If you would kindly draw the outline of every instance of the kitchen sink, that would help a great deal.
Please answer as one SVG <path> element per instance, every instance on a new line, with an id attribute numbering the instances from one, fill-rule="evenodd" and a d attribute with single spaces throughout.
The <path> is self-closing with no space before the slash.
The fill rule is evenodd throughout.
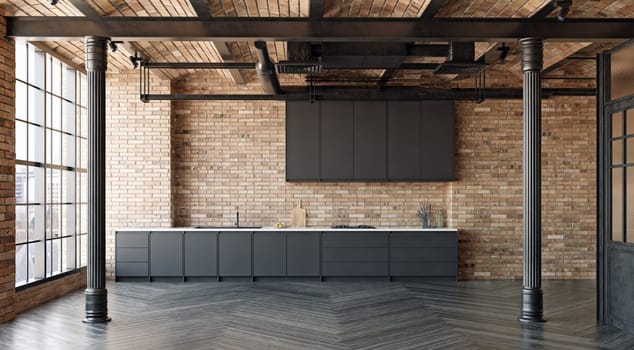
<path id="1" fill-rule="evenodd" d="M 259 229 L 262 227 L 258 226 L 238 226 L 240 227 L 232 226 L 194 226 L 195 229 Z"/>

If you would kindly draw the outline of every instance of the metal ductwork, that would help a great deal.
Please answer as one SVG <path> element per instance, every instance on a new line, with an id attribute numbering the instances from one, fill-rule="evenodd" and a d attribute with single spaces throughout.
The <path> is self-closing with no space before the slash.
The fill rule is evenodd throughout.
<path id="1" fill-rule="evenodd" d="M 270 59 L 267 47 L 265 41 L 256 41 L 255 46 L 257 50 L 257 54 L 258 60 L 256 64 L 256 71 L 261 82 L 262 88 L 264 93 L 277 95 L 282 94 L 282 92 L 278 78 L 276 73 L 275 66 Z"/>
<path id="2" fill-rule="evenodd" d="M 475 53 L 475 47 L 474 42 L 450 42 L 448 53 L 448 57 L 446 61 L 438 66 L 434 71 L 435 74 L 456 74 L 460 75 L 467 74 L 477 74 L 486 69 L 487 65 L 479 62 L 474 61 Z"/>

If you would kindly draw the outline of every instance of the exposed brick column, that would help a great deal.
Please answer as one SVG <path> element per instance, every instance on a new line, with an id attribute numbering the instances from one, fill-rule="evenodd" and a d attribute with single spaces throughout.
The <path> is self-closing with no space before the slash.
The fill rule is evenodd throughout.
<path id="1" fill-rule="evenodd" d="M 15 301 L 15 109 L 15 49 L 13 40 L 6 38 L 6 20 L 3 13 L 0 9 L 0 323 L 13 319 L 15 315 L 14 305 Z"/>

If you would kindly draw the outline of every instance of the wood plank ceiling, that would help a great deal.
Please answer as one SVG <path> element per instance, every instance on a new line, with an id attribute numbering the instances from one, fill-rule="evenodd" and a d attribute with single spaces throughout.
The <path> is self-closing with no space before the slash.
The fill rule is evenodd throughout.
<path id="1" fill-rule="evenodd" d="M 550 5 L 551 0 L 470 0 L 320 0 L 323 4 L 322 17 L 457 17 L 526 18 L 543 14 L 541 10 Z M 256 59 L 253 43 L 244 41 L 226 43 L 193 41 L 171 42 L 140 41 L 109 55 L 109 68 L 115 71 L 123 71 L 131 69 L 128 57 L 135 50 L 153 62 L 222 62 L 228 60 L 253 63 Z M 309 17 L 311 0 L 191 0 L 203 4 L 203 15 L 211 17 Z M 84 5 L 100 16 L 134 16 L 197 17 L 197 11 L 189 0 L 84 0 Z M 499 43 L 476 42 L 476 58 L 487 55 L 494 58 L 486 76 L 500 77 L 492 83 L 502 86 L 521 84 L 520 51 L 517 42 L 504 43 L 510 48 L 508 56 L 504 62 L 497 62 Z M 548 71 L 566 71 L 567 65 L 581 69 L 590 65 L 588 61 L 568 60 L 567 57 L 581 53 L 588 56 L 612 45 L 587 42 L 547 42 L 544 48 L 544 68 Z M 53 7 L 48 0 L 0 0 L 0 5 L 8 15 L 23 16 L 83 16 L 82 10 L 72 5 L 83 0 L 61 0 Z M 574 0 L 568 17 L 591 18 L 601 17 L 620 18 L 634 18 L 634 0 Z M 389 83 L 399 85 L 436 86 L 454 86 L 464 84 L 459 76 L 435 76 L 428 70 L 397 70 L 389 72 Z M 375 69 L 371 70 L 336 70 L 324 71 L 321 78 L 338 82 L 353 81 L 361 84 L 364 80 L 375 84 L 388 74 L 387 70 Z M 37 43 L 79 68 L 83 65 L 83 43 L 79 41 Z M 268 42 L 268 48 L 273 62 L 287 60 L 287 46 L 285 42 Z M 219 74 L 238 83 L 256 80 L 254 70 L 243 70 L 238 74 L 224 70 L 216 70 Z M 177 79 L 193 72 L 192 70 L 163 70 L 161 76 L 168 79 Z M 409 63 L 443 62 L 445 58 L 417 57 L 406 57 L 402 62 Z M 283 77 L 284 84 L 304 84 L 304 76 L 292 75 Z M 557 9 L 546 16 L 552 17 L 557 13 Z"/>

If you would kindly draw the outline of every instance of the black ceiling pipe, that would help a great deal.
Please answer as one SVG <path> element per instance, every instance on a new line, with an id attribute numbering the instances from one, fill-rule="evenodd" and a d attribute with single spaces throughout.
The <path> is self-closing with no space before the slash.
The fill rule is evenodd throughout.
<path id="1" fill-rule="evenodd" d="M 275 70 L 275 66 L 270 59 L 267 47 L 265 41 L 257 41 L 254 43 L 257 50 L 258 61 L 256 64 L 256 71 L 260 79 L 262 87 L 264 93 L 278 95 L 282 93 L 281 87 Z"/>

